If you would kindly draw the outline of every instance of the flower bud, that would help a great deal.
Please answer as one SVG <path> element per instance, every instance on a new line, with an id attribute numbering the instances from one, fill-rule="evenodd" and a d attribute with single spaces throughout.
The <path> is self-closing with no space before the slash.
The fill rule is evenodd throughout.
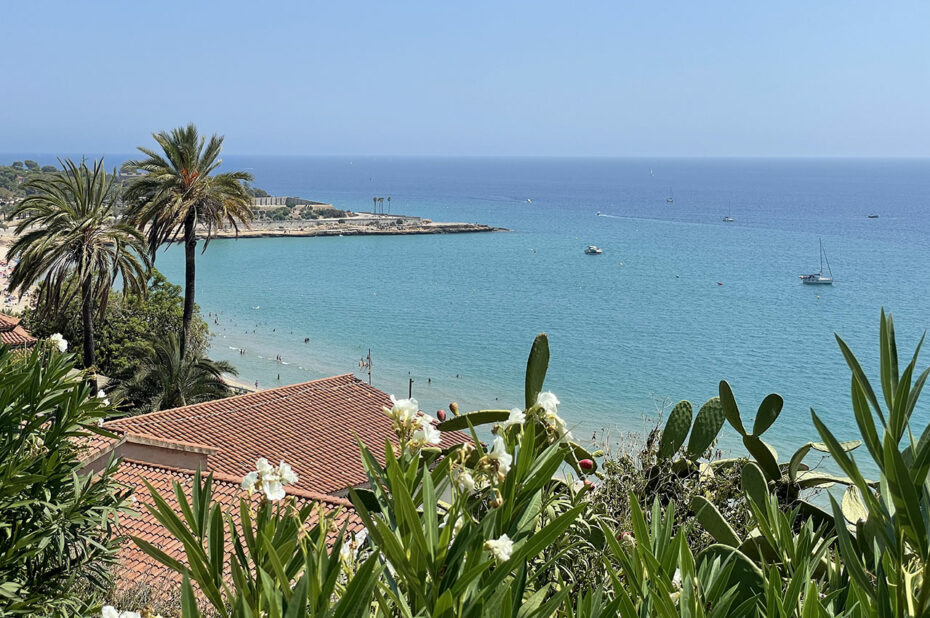
<path id="1" fill-rule="evenodd" d="M 445 410 L 441 409 L 437 411 L 437 419 L 441 422 L 445 421 L 447 416 L 447 414 Z"/>
<path id="2" fill-rule="evenodd" d="M 494 489 L 494 496 L 490 503 L 493 508 L 498 508 L 503 505 L 503 501 L 502 496 L 499 490 Z"/>
<path id="3" fill-rule="evenodd" d="M 593 481 L 589 479 L 585 479 L 584 484 L 586 490 L 590 490 L 593 489 L 594 485 Z"/>
<path id="4" fill-rule="evenodd" d="M 594 462 L 590 459 L 583 459 L 578 462 L 580 467 L 584 472 L 588 473 L 594 470 Z"/>
<path id="5" fill-rule="evenodd" d="M 449 409 L 455 417 L 459 415 L 459 408 L 457 402 L 453 402 L 449 404 Z"/>

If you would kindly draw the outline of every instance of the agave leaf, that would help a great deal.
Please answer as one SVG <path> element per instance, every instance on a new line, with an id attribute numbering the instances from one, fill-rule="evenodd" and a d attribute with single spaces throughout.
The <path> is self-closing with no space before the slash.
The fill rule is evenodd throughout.
<path id="1" fill-rule="evenodd" d="M 543 333 L 535 337 L 527 363 L 525 382 L 525 404 L 527 410 L 535 404 L 538 396 L 542 389 L 548 367 L 550 354 L 547 335 Z"/>
<path id="2" fill-rule="evenodd" d="M 718 396 L 707 401 L 701 408 L 696 417 L 687 448 L 687 455 L 694 460 L 706 451 L 717 436 L 725 421 L 724 408 Z"/>

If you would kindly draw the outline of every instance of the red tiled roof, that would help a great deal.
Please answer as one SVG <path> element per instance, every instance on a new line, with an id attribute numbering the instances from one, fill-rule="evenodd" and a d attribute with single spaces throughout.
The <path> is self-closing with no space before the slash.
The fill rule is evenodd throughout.
<path id="1" fill-rule="evenodd" d="M 133 490 L 137 501 L 132 506 L 138 513 L 124 514 L 119 517 L 118 533 L 122 535 L 137 537 L 152 544 L 176 559 L 186 562 L 183 545 L 152 516 L 144 506 L 155 504 L 144 481 L 150 483 L 174 510 L 179 513 L 178 503 L 173 490 L 173 482 L 179 482 L 189 500 L 194 476 L 192 472 L 124 459 L 113 477 L 115 481 Z M 119 552 L 119 566 L 116 572 L 118 588 L 128 588 L 141 583 L 151 586 L 155 592 L 171 594 L 180 581 L 180 576 L 147 555 L 128 539 L 122 543 Z M 338 532 L 346 523 L 348 532 L 355 534 L 363 529 L 361 522 L 348 500 L 287 487 L 287 493 L 300 507 L 314 502 L 335 516 L 334 522 Z M 230 515 L 237 528 L 241 525 L 239 501 L 245 494 L 240 485 L 241 479 L 214 472 L 213 479 L 213 502 Z M 226 555 L 232 550 L 227 529 Z M 318 521 L 315 513 L 309 522 L 311 526 Z M 257 505 L 260 496 L 256 495 L 252 497 Z"/>
<path id="2" fill-rule="evenodd" d="M 10 346 L 17 347 L 31 347 L 36 343 L 36 339 L 30 335 L 26 329 L 20 325 L 20 319 L 0 313 L 0 343 Z"/>
<path id="3" fill-rule="evenodd" d="M 385 439 L 394 437 L 391 421 L 382 411 L 382 406 L 391 406 L 388 396 L 350 374 L 346 374 L 133 417 L 106 422 L 104 427 L 111 431 L 166 440 L 194 442 L 219 449 L 217 453 L 208 455 L 209 470 L 240 479 L 254 469 L 256 459 L 266 457 L 270 462 L 286 461 L 299 476 L 297 489 L 332 494 L 366 482 L 356 440 L 362 440 L 375 454 L 382 453 Z M 443 447 L 467 440 L 463 434 L 443 434 Z"/>

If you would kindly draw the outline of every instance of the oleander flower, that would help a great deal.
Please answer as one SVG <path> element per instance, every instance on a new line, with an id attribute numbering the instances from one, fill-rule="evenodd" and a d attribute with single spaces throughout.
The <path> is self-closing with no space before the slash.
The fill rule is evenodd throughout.
<path id="1" fill-rule="evenodd" d="M 110 405 L 110 401 L 107 397 L 105 391 L 101 389 L 97 393 L 96 398 L 104 400 L 102 401 L 103 405 L 108 406 Z"/>
<path id="2" fill-rule="evenodd" d="M 487 455 L 488 458 L 496 462 L 499 473 L 505 475 L 509 472 L 512 461 L 512 455 L 507 452 L 505 442 L 501 436 L 495 436 L 491 450 Z"/>
<path id="3" fill-rule="evenodd" d="M 517 425 L 521 425 L 525 422 L 526 418 L 524 412 L 518 408 L 513 408 L 510 412 L 508 419 L 501 424 L 505 429 L 512 426 Z"/>
<path id="4" fill-rule="evenodd" d="M 68 342 L 61 333 L 55 333 L 49 337 L 49 340 L 57 346 L 59 352 L 64 353 L 68 350 Z"/>
<path id="5" fill-rule="evenodd" d="M 503 534 L 500 538 L 486 541 L 484 545 L 484 548 L 490 551 L 495 558 L 501 562 L 505 562 L 511 558 L 513 551 L 513 543 L 507 534 Z"/>

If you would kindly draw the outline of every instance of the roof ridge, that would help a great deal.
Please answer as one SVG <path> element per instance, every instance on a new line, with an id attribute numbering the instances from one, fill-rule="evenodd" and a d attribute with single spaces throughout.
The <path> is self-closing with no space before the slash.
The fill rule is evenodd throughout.
<path id="1" fill-rule="evenodd" d="M 286 495 L 305 498 L 321 502 L 325 502 L 341 506 L 354 507 L 352 503 L 347 499 L 319 492 L 305 490 L 289 486 L 285 486 Z M 193 475 L 197 471 L 188 469 L 129 458 L 123 458 L 122 462 L 189 475 Z M 243 478 L 217 471 L 201 470 L 201 472 L 212 476 L 214 480 L 240 485 Z"/>
<path id="2" fill-rule="evenodd" d="M 233 410 L 223 409 L 204 412 L 194 412 L 196 410 L 210 406 L 261 395 L 272 395 L 278 397 L 277 401 L 282 401 L 311 391 L 310 387 L 322 382 L 351 376 L 352 382 L 347 384 L 338 384 L 325 389 L 313 389 L 321 392 L 330 391 L 348 386 L 366 385 L 352 373 L 347 373 L 325 378 L 321 378 L 301 383 L 293 384 L 206 402 L 117 419 L 105 423 L 104 427 L 120 428 L 124 431 L 131 431 L 130 427 L 136 422 L 143 426 L 185 420 L 191 420 L 219 416 L 234 412 L 238 412 L 266 405 L 268 401 L 258 401 L 242 407 L 238 407 Z M 193 414 L 182 416 L 175 416 L 162 420 L 169 413 L 190 408 Z M 284 389 L 294 389 L 293 392 L 283 393 Z"/>

